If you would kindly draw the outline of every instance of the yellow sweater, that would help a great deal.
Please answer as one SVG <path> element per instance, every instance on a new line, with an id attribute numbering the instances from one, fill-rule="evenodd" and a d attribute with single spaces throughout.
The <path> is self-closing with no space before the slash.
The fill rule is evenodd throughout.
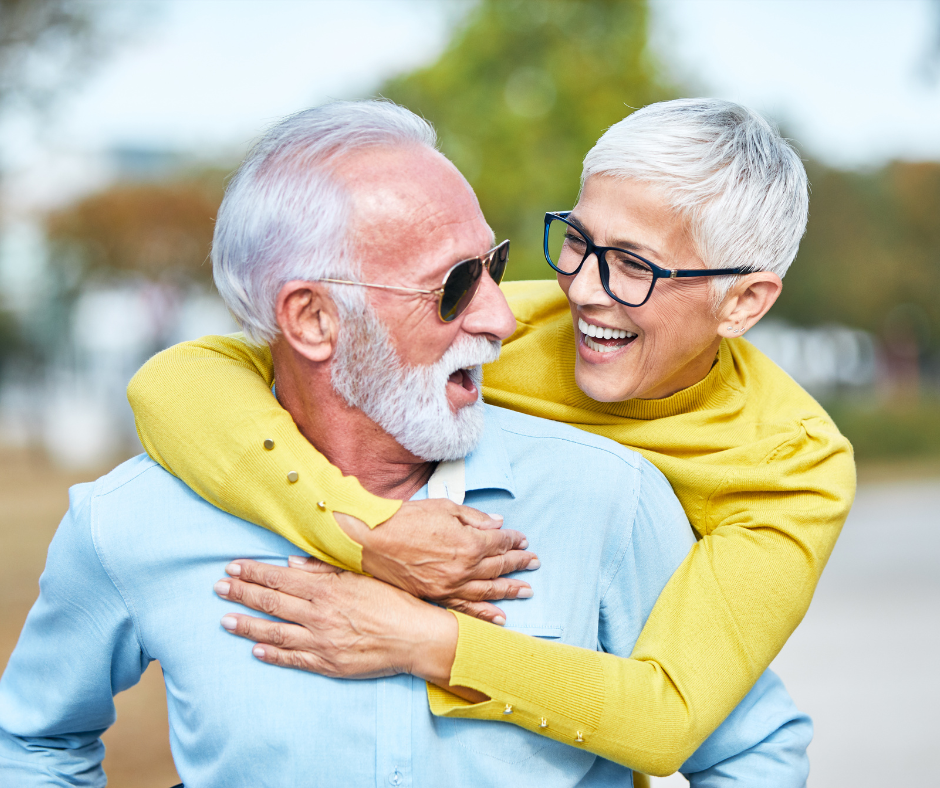
<path id="1" fill-rule="evenodd" d="M 503 285 L 520 325 L 497 362 L 485 369 L 484 397 L 493 404 L 572 424 L 636 449 L 665 472 L 700 539 L 662 592 L 629 660 L 528 637 L 458 614 L 459 640 L 450 682 L 483 692 L 493 700 L 474 706 L 436 687 L 428 687 L 434 714 L 505 721 L 571 743 L 574 730 L 583 731 L 586 749 L 650 775 L 673 773 L 740 701 L 801 621 L 854 498 L 855 472 L 851 447 L 819 405 L 775 365 L 743 339 L 722 342 L 715 365 L 701 382 L 666 399 L 599 404 L 576 387 L 574 334 L 566 300 L 553 281 Z M 236 337 L 211 337 L 172 348 L 151 359 L 131 382 L 128 392 L 142 442 L 149 454 L 216 506 L 276 531 L 310 553 L 361 572 L 361 550 L 336 525 L 331 511 L 348 512 L 373 527 L 394 514 L 400 504 L 374 497 L 320 457 L 270 395 L 272 364 L 268 349 L 250 348 Z M 560 722 L 540 730 L 541 717 Z M 502 715 L 506 702 L 514 705 L 512 717 Z M 263 449 L 265 438 L 274 439 L 274 450 Z M 292 469 L 300 475 L 295 484 L 286 479 Z M 326 499 L 325 513 L 313 504 Z"/>

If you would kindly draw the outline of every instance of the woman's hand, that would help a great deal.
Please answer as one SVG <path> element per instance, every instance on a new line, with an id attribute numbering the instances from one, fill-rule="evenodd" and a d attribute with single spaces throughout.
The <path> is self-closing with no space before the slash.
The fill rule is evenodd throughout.
<path id="1" fill-rule="evenodd" d="M 455 616 L 378 580 L 343 571 L 315 559 L 291 557 L 289 569 L 248 560 L 236 560 L 225 569 L 231 578 L 218 581 L 214 587 L 220 597 L 286 620 L 272 621 L 234 613 L 223 617 L 221 626 L 234 634 L 257 642 L 252 654 L 264 662 L 285 667 L 297 668 L 335 678 L 371 678 L 408 672 L 456 692 L 474 703 L 486 697 L 469 690 L 449 687 L 449 677 L 456 650 L 458 630 Z"/>
<path id="2" fill-rule="evenodd" d="M 419 598 L 423 598 L 500 625 L 506 623 L 503 611 L 484 600 L 527 598 L 533 594 L 530 585 L 522 580 L 503 578 L 505 574 L 524 569 L 537 569 L 540 565 L 537 556 L 525 549 L 528 545 L 524 535 L 516 531 L 502 528 L 502 519 L 444 499 L 431 499 L 420 501 L 406 501 L 392 518 L 371 530 L 358 519 L 336 512 L 334 517 L 346 533 L 363 547 L 362 567 L 364 571 Z"/>

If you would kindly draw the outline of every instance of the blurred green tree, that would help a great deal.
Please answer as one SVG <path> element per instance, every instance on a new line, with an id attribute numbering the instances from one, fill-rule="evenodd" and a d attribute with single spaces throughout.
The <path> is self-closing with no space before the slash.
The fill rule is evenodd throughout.
<path id="1" fill-rule="evenodd" d="M 920 354 L 934 354 L 940 347 L 940 205 L 940 162 L 895 162 L 874 171 L 840 171 L 809 161 L 807 167 L 812 187 L 809 227 L 774 313 L 804 326 L 838 322 L 869 330 L 888 344 L 902 340 L 915 343 Z"/>
<path id="2" fill-rule="evenodd" d="M 508 279 L 547 278 L 550 272 L 540 253 L 544 211 L 571 208 L 577 198 L 582 159 L 604 130 L 636 108 L 678 95 L 674 87 L 665 81 L 647 46 L 648 6 L 642 0 L 483 0 L 471 10 L 437 63 L 387 82 L 376 92 L 404 105 L 430 120 L 438 130 L 442 149 L 469 179 L 498 238 L 510 237 L 513 245 Z"/>

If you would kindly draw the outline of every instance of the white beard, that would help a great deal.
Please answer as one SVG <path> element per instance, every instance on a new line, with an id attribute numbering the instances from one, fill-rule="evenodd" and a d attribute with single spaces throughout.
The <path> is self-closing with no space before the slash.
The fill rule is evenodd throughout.
<path id="1" fill-rule="evenodd" d="M 332 385 L 350 406 L 358 408 L 399 442 L 407 450 L 426 461 L 456 460 L 464 457 L 479 443 L 484 427 L 484 409 L 481 393 L 474 403 L 453 413 L 447 400 L 446 387 L 450 374 L 465 368 L 479 393 L 482 380 L 482 364 L 497 360 L 501 343 L 480 337 L 464 336 L 459 338 L 435 364 L 411 367 L 404 365 L 393 347 L 386 328 L 367 303 L 362 303 L 362 311 L 355 309 L 356 314 L 341 315 L 342 325 L 331 370 Z"/>

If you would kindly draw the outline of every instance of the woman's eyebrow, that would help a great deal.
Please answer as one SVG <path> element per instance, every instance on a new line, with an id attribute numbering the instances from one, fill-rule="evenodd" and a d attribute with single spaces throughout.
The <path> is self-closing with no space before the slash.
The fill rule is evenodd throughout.
<path id="1" fill-rule="evenodd" d="M 659 258 L 659 254 L 657 250 L 644 244 L 625 239 L 614 239 L 606 245 L 608 246 L 626 250 L 647 256 Z M 582 222 L 572 213 L 566 219 L 574 225 L 593 241 L 594 240 L 587 231 Z"/>

